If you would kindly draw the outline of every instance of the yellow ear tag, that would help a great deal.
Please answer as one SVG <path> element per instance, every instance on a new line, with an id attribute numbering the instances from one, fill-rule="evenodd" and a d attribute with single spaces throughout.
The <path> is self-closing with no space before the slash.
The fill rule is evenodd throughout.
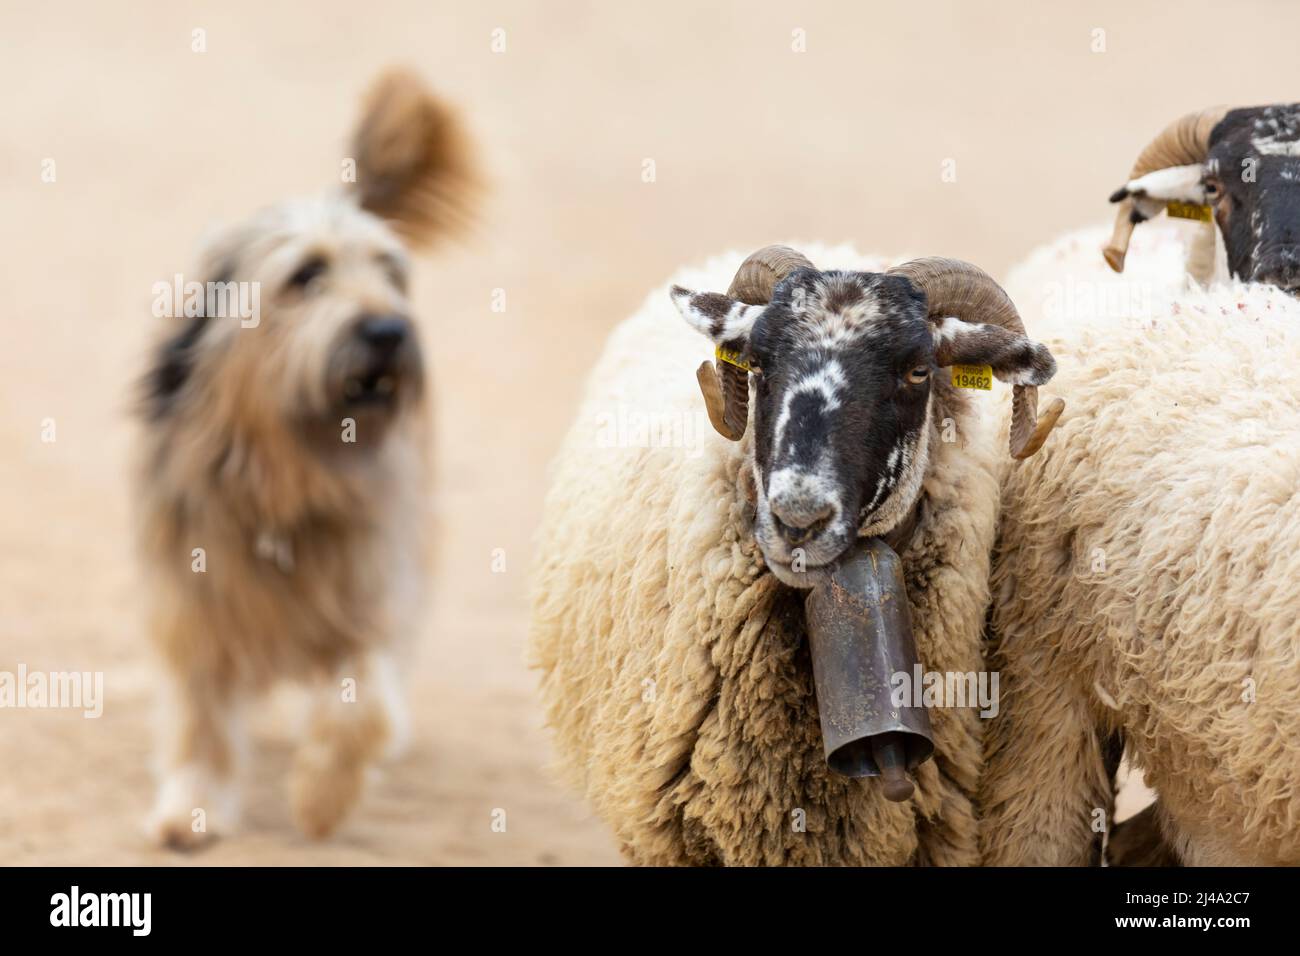
<path id="1" fill-rule="evenodd" d="M 1213 217 L 1211 207 L 1207 205 L 1200 205 L 1175 200 L 1169 201 L 1166 207 L 1167 215 L 1171 218 L 1185 219 L 1209 223 L 1213 222 Z"/>
<path id="2" fill-rule="evenodd" d="M 733 350 L 725 349 L 718 345 L 715 349 L 715 357 L 719 360 L 740 368 L 748 372 L 753 372 L 752 367 L 744 361 L 740 352 Z"/>
<path id="3" fill-rule="evenodd" d="M 984 365 L 951 365 L 952 384 L 958 388 L 992 391 L 992 366 Z"/>

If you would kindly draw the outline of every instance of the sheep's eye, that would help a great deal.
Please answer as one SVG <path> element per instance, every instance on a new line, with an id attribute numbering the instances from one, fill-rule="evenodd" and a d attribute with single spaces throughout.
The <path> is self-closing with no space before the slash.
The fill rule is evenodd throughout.
<path id="1" fill-rule="evenodd" d="M 316 280 L 324 275 L 328 267 L 327 263 L 323 258 L 315 257 L 303 263 L 292 275 L 286 284 L 287 288 L 303 290 Z"/>
<path id="2" fill-rule="evenodd" d="M 917 385 L 922 384 L 927 380 L 930 371 L 928 366 L 917 366 L 908 371 L 906 378 L 909 383 Z"/>

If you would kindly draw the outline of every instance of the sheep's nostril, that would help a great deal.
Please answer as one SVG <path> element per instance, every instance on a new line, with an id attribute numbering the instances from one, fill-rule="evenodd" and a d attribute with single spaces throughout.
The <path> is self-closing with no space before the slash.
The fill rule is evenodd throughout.
<path id="1" fill-rule="evenodd" d="M 785 541 L 792 545 L 798 545 L 819 534 L 827 528 L 833 516 L 834 510 L 829 506 L 812 516 L 810 520 L 804 519 L 799 523 L 789 522 L 774 513 L 774 522 L 778 532 Z"/>

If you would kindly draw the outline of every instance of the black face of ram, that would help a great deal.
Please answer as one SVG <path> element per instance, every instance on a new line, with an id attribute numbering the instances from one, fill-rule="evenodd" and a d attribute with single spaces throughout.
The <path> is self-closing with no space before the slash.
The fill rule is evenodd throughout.
<path id="1" fill-rule="evenodd" d="M 923 296 L 906 278 L 867 273 L 798 271 L 781 281 L 750 335 L 748 353 L 756 368 L 754 417 L 756 478 L 758 493 L 755 534 L 773 571 L 786 583 L 809 588 L 817 583 L 818 568 L 835 561 L 854 540 L 860 528 L 880 521 L 888 528 L 903 518 L 915 499 L 927 462 L 927 425 L 934 343 Z"/>
<path id="2" fill-rule="evenodd" d="M 1273 284 L 1292 292 L 1300 291 L 1300 104 L 1230 111 L 1215 129 L 1211 137 L 1205 177 L 1206 194 L 1225 242 L 1229 267 L 1233 275 L 1244 280 Z"/>

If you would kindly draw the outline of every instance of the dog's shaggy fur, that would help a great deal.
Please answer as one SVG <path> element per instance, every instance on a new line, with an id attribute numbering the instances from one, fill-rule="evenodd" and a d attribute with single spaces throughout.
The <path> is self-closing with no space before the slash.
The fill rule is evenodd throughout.
<path id="1" fill-rule="evenodd" d="M 399 660 L 419 610 L 423 583 L 428 420 L 420 354 L 406 295 L 407 256 L 398 233 L 416 245 L 441 233 L 458 218 L 473 190 L 472 165 L 453 114 L 408 74 L 383 77 L 371 94 L 353 146 L 357 182 L 327 197 L 276 206 L 212 240 L 202 257 L 198 281 L 260 283 L 261 321 L 248 328 L 236 317 L 172 317 L 144 380 L 144 431 L 138 478 L 142 546 L 152 601 L 151 632 L 168 674 L 160 791 L 150 824 L 155 839 L 174 846 L 193 846 L 236 825 L 240 706 L 278 678 L 301 680 L 316 687 L 312 717 L 292 770 L 290 796 L 296 823 L 311 836 L 328 834 L 357 800 L 367 766 L 401 739 Z"/>
<path id="2" fill-rule="evenodd" d="M 781 584 L 765 565 L 753 534 L 753 509 L 745 493 L 753 431 L 740 443 L 728 442 L 709 429 L 692 371 L 710 352 L 704 340 L 677 317 L 665 287 L 615 330 L 588 383 L 585 401 L 556 463 L 539 544 L 531 638 L 534 663 L 542 669 L 542 699 L 568 776 L 614 830 L 628 859 L 642 864 L 973 864 L 979 861 L 973 801 L 980 764 L 982 721 L 970 708 L 932 711 L 936 758 L 918 767 L 916 796 L 905 804 L 885 801 L 877 781 L 840 778 L 826 767 L 803 625 L 802 594 Z M 917 648 L 929 670 L 979 672 L 998 494 L 993 475 L 1007 437 L 996 438 L 995 396 L 968 399 L 948 388 L 936 401 L 924 516 L 902 554 Z M 725 289 L 743 257 L 733 254 L 675 275 L 673 281 L 697 289 Z M 816 262 L 876 271 L 887 264 L 843 248 L 805 250 Z M 614 430 L 639 419 L 686 427 L 654 438 Z M 944 419 L 953 418 L 957 442 L 944 441 L 938 431 Z M 646 447 L 674 436 L 679 447 Z"/>
<path id="3" fill-rule="evenodd" d="M 1300 302 L 1275 288 L 1228 283 L 1203 290 L 1185 287 L 1181 242 L 1175 229 L 1152 226 L 1133 238 L 1149 248 L 1121 279 L 1107 272 L 1095 251 L 1105 236 L 1101 229 L 1070 236 L 1038 251 L 1007 283 L 1028 323 L 1061 360 L 1056 387 L 1069 403 L 1052 442 L 1036 458 L 1008 469 L 993 577 L 996 665 L 1001 672 L 1002 712 L 988 728 L 988 764 L 981 783 L 986 863 L 1075 865 L 1094 861 L 1100 836 L 1091 825 L 1111 806 L 1111 778 L 1121 738 L 1159 796 L 1156 808 L 1134 822 L 1157 821 L 1168 848 L 1186 865 L 1295 864 L 1300 861 L 1300 635 L 1296 624 L 1300 575 L 1300 385 Z M 1114 848 L 1140 862 L 1169 861 L 1148 831 Z"/>

